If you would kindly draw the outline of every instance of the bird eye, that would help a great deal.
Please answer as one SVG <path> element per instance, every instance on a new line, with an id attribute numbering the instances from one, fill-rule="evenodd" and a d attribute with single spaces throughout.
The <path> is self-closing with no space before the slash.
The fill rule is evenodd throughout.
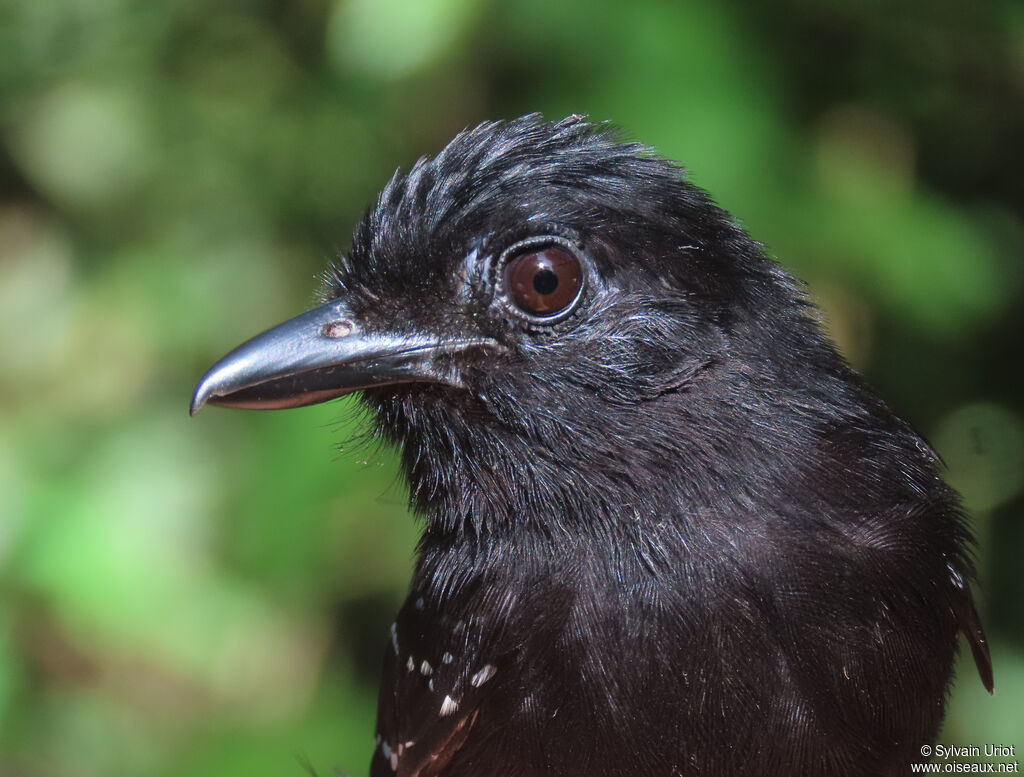
<path id="1" fill-rule="evenodd" d="M 525 313 L 534 316 L 550 316 L 566 311 L 578 297 L 582 284 L 582 269 L 578 258 L 566 250 L 550 245 L 540 250 L 531 250 L 517 256 L 505 266 L 505 287 L 512 302 Z"/>

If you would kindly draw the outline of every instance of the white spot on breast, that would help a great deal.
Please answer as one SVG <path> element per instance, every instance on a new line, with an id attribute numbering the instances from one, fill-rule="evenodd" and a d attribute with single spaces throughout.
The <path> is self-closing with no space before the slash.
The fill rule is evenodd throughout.
<path id="1" fill-rule="evenodd" d="M 420 671 L 423 676 L 430 676 L 433 670 L 431 665 L 427 660 L 423 660 L 420 667 Z"/>
<path id="2" fill-rule="evenodd" d="M 415 668 L 415 663 L 413 657 L 410 655 L 407 660 L 406 665 L 407 671 L 412 672 Z"/>
<path id="3" fill-rule="evenodd" d="M 428 682 L 428 688 L 432 693 L 434 690 L 434 681 L 432 677 Z"/>
<path id="4" fill-rule="evenodd" d="M 392 646 L 397 656 L 399 649 L 397 634 L 397 624 L 392 622 L 390 629 Z"/>
<path id="5" fill-rule="evenodd" d="M 441 705 L 439 714 L 443 717 L 455 713 L 458 709 L 458 703 L 450 696 L 446 695 Z"/>
<path id="6" fill-rule="evenodd" d="M 451 664 L 454 659 L 453 655 L 449 652 L 445 652 L 442 657 L 442 662 L 445 664 Z"/>
<path id="7" fill-rule="evenodd" d="M 489 664 L 486 665 L 472 676 L 470 682 L 473 687 L 479 687 L 491 679 L 495 675 L 497 670 L 495 666 Z"/>
<path id="8" fill-rule="evenodd" d="M 404 747 L 407 749 L 411 748 L 415 745 L 415 741 L 414 740 L 410 740 L 404 743 Z"/>
<path id="9" fill-rule="evenodd" d="M 390 765 L 393 771 L 397 771 L 399 759 L 398 754 L 392 751 L 390 758 Z"/>

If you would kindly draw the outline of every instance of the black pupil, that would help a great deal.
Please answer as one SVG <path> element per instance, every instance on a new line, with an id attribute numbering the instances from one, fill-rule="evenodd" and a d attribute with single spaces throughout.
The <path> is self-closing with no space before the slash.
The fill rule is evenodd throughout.
<path id="1" fill-rule="evenodd" d="M 554 272 L 548 269 L 543 269 L 536 273 L 533 278 L 533 287 L 538 294 L 544 295 L 548 295 L 554 292 L 558 285 L 558 277 Z"/>

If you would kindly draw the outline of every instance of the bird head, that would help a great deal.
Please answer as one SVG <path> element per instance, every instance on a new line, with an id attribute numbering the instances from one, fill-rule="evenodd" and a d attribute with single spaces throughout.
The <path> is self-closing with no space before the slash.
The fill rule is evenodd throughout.
<path id="1" fill-rule="evenodd" d="M 575 117 L 552 123 L 533 117 L 485 124 L 459 134 L 433 159 L 422 159 L 406 174 L 396 173 L 356 229 L 350 251 L 324 273 L 323 304 L 246 342 L 213 366 L 196 387 L 191 412 L 207 404 L 246 408 L 283 408 L 309 405 L 360 390 L 381 435 L 401 447 L 414 505 L 448 529 L 533 520 L 563 527 L 572 515 L 609 516 L 652 511 L 660 494 L 706 501 L 708 491 L 733 499 L 756 487 L 752 475 L 737 486 L 724 466 L 769 477 L 805 427 L 800 408 L 823 405 L 800 401 L 800 394 L 843 369 L 791 278 L 677 167 L 639 144 L 621 143 L 610 128 Z"/>

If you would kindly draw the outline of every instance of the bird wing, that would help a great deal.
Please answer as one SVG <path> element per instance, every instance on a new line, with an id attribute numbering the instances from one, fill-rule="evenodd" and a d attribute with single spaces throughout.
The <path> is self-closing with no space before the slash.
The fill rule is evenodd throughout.
<path id="1" fill-rule="evenodd" d="M 376 746 L 371 764 L 370 777 L 436 777 L 465 743 L 475 722 L 481 701 L 493 688 L 491 681 L 498 672 L 497 662 L 489 663 L 481 649 L 482 627 L 471 618 L 459 619 L 445 615 L 430 607 L 414 593 L 410 596 L 392 627 L 390 642 L 385 651 L 383 679 L 379 696 Z"/>

